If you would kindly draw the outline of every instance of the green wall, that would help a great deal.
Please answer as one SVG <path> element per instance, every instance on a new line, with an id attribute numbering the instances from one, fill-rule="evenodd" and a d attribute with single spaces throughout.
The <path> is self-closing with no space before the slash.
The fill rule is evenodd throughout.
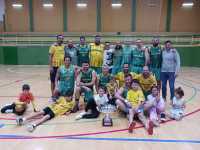
<path id="1" fill-rule="evenodd" d="M 47 46 L 5 46 L 1 47 L 0 45 L 0 64 L 13 65 L 47 65 L 48 63 L 48 51 L 49 47 Z"/>
<path id="2" fill-rule="evenodd" d="M 49 47 L 47 46 L 0 46 L 0 64 L 19 65 L 47 65 L 48 63 L 48 51 Z M 177 47 L 178 52 L 179 51 L 181 58 L 181 65 L 183 66 L 187 66 L 200 67 L 200 59 L 199 61 L 200 53 L 200 46 L 196 47 L 192 46 L 188 46 L 186 47 Z"/>
<path id="3" fill-rule="evenodd" d="M 4 60 L 3 51 L 3 47 L 0 47 L 0 64 L 4 64 Z"/>
<path id="4" fill-rule="evenodd" d="M 192 47 L 187 46 L 189 47 L 177 47 L 177 49 L 179 52 L 181 59 L 181 66 L 187 66 L 200 67 L 200 46 L 198 47 L 190 46 Z"/>

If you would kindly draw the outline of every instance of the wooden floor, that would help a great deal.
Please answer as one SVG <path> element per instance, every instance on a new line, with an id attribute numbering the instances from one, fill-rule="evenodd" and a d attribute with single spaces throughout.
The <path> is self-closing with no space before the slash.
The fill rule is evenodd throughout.
<path id="1" fill-rule="evenodd" d="M 117 114 L 113 114 L 114 127 L 102 127 L 101 124 L 102 115 L 98 119 L 74 121 L 75 114 L 71 114 L 70 116 L 62 116 L 54 119 L 40 126 L 32 133 L 27 132 L 25 126 L 20 127 L 16 126 L 15 119 L 14 121 L 15 115 L 11 114 L 0 114 L 0 149 L 5 150 L 17 149 L 24 150 L 57 150 L 68 149 L 94 150 L 110 149 L 121 150 L 126 150 L 130 149 L 139 150 L 173 150 L 171 149 L 180 150 L 199 150 L 200 144 L 200 103 L 199 99 L 200 95 L 200 68 L 182 68 L 182 71 L 177 79 L 176 86 L 182 86 L 185 92 L 185 99 L 187 100 L 186 111 L 186 115 L 183 120 L 178 122 L 169 120 L 158 128 L 155 128 L 153 136 L 149 136 L 141 126 L 139 123 L 133 134 L 129 134 L 127 131 L 127 120 Z M 31 85 L 31 90 L 36 98 L 37 106 L 41 109 L 49 104 L 48 99 L 50 95 L 50 86 L 48 70 L 48 66 L 8 66 L 0 65 L 0 107 L 12 102 L 15 100 L 21 90 L 22 84 L 27 83 Z M 31 107 L 30 108 L 27 113 L 30 113 Z"/>

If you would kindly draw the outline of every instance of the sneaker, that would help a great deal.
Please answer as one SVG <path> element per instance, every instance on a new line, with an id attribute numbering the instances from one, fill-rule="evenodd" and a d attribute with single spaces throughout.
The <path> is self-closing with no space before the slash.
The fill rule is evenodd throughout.
<path id="1" fill-rule="evenodd" d="M 166 120 L 166 116 L 163 112 L 162 114 L 161 112 L 160 117 L 161 122 L 165 122 Z"/>
<path id="2" fill-rule="evenodd" d="M 153 129 L 154 125 L 152 121 L 149 121 L 149 123 L 147 131 L 149 135 L 153 135 Z"/>
<path id="3" fill-rule="evenodd" d="M 28 124 L 26 128 L 27 128 L 27 131 L 32 132 L 34 131 L 36 126 L 32 124 Z"/>
<path id="4" fill-rule="evenodd" d="M 24 118 L 20 117 L 17 117 L 16 120 L 17 125 L 21 126 L 21 124 L 22 126 L 24 122 Z"/>
<path id="5" fill-rule="evenodd" d="M 133 121 L 130 125 L 129 124 L 128 131 L 129 133 L 133 133 L 133 130 L 136 124 L 137 123 Z"/>
<path id="6" fill-rule="evenodd" d="M 82 112 L 76 116 L 75 119 L 75 120 L 79 120 L 82 119 L 83 115 L 87 113 L 86 112 Z"/>

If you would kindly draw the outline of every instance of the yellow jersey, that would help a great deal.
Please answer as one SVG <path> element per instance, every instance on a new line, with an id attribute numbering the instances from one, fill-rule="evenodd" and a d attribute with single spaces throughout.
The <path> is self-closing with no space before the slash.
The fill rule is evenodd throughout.
<path id="1" fill-rule="evenodd" d="M 62 115 L 71 110 L 72 110 L 73 106 L 74 106 L 74 102 L 72 101 L 66 101 L 66 98 L 65 97 L 61 97 L 56 101 L 57 102 L 48 107 L 53 111 L 53 114 L 54 112 L 55 116 Z"/>
<path id="2" fill-rule="evenodd" d="M 97 45 L 95 43 L 91 43 L 90 46 L 90 56 L 89 54 L 90 60 L 90 66 L 95 67 L 102 67 L 103 61 L 104 47 L 104 45 L 103 44 Z"/>
<path id="3" fill-rule="evenodd" d="M 62 45 L 61 46 L 57 45 L 52 45 L 49 50 L 49 54 L 52 54 L 53 55 L 52 60 L 52 66 L 55 67 L 60 67 L 63 63 L 64 65 L 64 47 L 66 46 Z"/>
<path id="4" fill-rule="evenodd" d="M 151 75 L 147 78 L 143 78 L 145 77 L 141 74 L 138 74 L 136 77 L 137 81 L 138 80 L 143 91 L 148 92 L 146 91 L 150 91 L 153 85 L 157 85 L 157 82 L 155 76 L 153 74 L 149 74 Z"/>
<path id="5" fill-rule="evenodd" d="M 141 102 L 145 100 L 144 95 L 142 91 L 143 90 L 139 90 L 135 91 L 131 89 L 130 89 L 127 94 L 127 100 L 131 103 L 132 107 L 138 107 L 141 103 Z"/>
<path id="6" fill-rule="evenodd" d="M 124 72 L 120 72 L 115 75 L 115 79 L 118 81 L 119 87 L 120 87 L 124 86 L 125 82 L 124 77 L 125 77 Z M 135 79 L 135 77 L 137 74 L 133 72 L 130 72 L 130 74 L 131 74 L 133 79 Z"/>

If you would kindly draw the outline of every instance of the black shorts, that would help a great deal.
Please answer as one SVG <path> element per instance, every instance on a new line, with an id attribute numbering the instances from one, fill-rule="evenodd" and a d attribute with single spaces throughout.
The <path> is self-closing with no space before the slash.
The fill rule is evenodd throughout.
<path id="1" fill-rule="evenodd" d="M 50 79 L 53 84 L 55 81 L 56 76 L 58 68 L 59 67 L 53 67 L 53 71 L 51 72 L 50 73 Z"/>
<path id="2" fill-rule="evenodd" d="M 49 115 L 50 116 L 49 120 L 55 117 L 55 115 L 53 111 L 48 107 L 47 107 L 43 109 L 44 113 L 44 115 Z"/>

